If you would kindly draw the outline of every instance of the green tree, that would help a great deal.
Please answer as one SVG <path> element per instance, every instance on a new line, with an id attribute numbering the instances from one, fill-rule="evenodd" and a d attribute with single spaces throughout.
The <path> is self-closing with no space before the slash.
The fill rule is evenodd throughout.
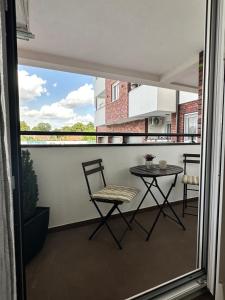
<path id="1" fill-rule="evenodd" d="M 33 168 L 33 161 L 30 156 L 30 152 L 27 150 L 22 150 L 22 185 L 23 205 L 23 210 L 24 220 L 26 220 L 33 216 L 36 210 L 36 206 L 38 199 L 38 192 L 37 177 L 35 172 Z"/>
<path id="2" fill-rule="evenodd" d="M 74 131 L 81 132 L 85 131 L 85 125 L 83 123 L 79 122 L 75 123 L 75 124 L 71 126 L 71 130 Z"/>
<path id="3" fill-rule="evenodd" d="M 30 126 L 24 121 L 20 121 L 20 130 L 23 131 L 30 131 Z"/>
<path id="4" fill-rule="evenodd" d="M 51 130 L 51 125 L 48 123 L 40 122 L 42 123 L 39 123 L 31 129 L 33 130 L 31 131 L 44 131 L 46 132 Z"/>
<path id="5" fill-rule="evenodd" d="M 61 131 L 67 132 L 65 131 L 70 132 L 72 131 L 72 128 L 69 126 L 65 126 L 61 128 Z"/>
<path id="6" fill-rule="evenodd" d="M 94 126 L 93 122 L 89 122 L 86 126 L 86 127 L 85 131 L 90 132 L 95 132 L 96 130 L 95 126 Z"/>

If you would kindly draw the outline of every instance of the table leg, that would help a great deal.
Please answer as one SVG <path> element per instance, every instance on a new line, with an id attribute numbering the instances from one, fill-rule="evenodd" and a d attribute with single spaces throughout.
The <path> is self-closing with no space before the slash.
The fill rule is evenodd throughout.
<path id="1" fill-rule="evenodd" d="M 163 209 L 165 206 L 166 203 L 174 215 L 176 219 L 170 218 L 175 221 L 185 230 L 185 228 L 183 224 L 179 218 L 175 211 L 172 207 L 168 200 L 170 194 L 173 188 L 175 187 L 177 179 L 177 175 L 176 175 L 173 183 L 172 183 L 170 188 L 166 195 L 163 193 L 159 186 L 156 177 L 155 180 L 155 186 L 159 191 L 164 199 L 164 201 L 161 207 L 150 230 L 147 236 L 146 241 L 148 241 L 157 223 L 161 213 L 163 212 Z"/>
<path id="2" fill-rule="evenodd" d="M 144 195 L 137 208 L 134 212 L 129 222 L 132 223 L 137 213 L 145 199 L 150 190 L 150 189 L 152 186 L 154 182 L 154 180 L 153 178 L 151 184 L 150 182 L 148 187 L 146 183 L 145 184 L 147 188 L 147 189 Z M 141 177 L 144 182 L 145 182 L 143 178 Z"/>
<path id="3" fill-rule="evenodd" d="M 148 190 L 154 200 L 159 208 L 160 208 L 160 205 L 153 193 L 148 185 L 149 184 L 150 186 L 150 183 L 149 183 L 145 180 L 144 179 L 142 176 L 141 178 Z M 156 180 L 156 178 L 153 178 L 153 182 L 151 186 L 155 186 L 154 183 Z M 162 212 L 165 218 L 166 215 L 164 211 L 162 209 Z M 157 185 L 157 182 L 156 183 Z"/>

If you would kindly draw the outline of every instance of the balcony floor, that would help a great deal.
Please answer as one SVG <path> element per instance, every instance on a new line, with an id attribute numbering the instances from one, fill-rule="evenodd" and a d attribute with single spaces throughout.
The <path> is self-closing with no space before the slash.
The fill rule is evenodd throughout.
<path id="1" fill-rule="evenodd" d="M 28 300 L 38 300 L 42 299 L 55 300 L 69 300 L 73 299 L 82 300 L 87 299 L 110 300 L 124 299 L 190 271 L 194 270 L 196 261 L 197 225 L 197 218 L 192 216 L 185 216 L 184 221 L 187 230 L 183 231 L 178 225 L 167 218 L 161 217 L 148 243 L 145 239 L 145 234 L 134 224 L 134 230 L 128 232 L 123 241 L 123 251 L 118 249 L 105 227 L 92 241 L 87 240 L 89 235 L 97 224 L 83 226 L 58 232 L 49 233 L 44 247 L 40 254 L 26 267 Z M 157 210 L 139 212 L 138 219 L 149 228 Z M 115 233 L 119 234 L 124 230 L 124 225 L 118 217 L 110 221 Z M 181 205 L 175 205 L 175 209 L 181 216 Z"/>

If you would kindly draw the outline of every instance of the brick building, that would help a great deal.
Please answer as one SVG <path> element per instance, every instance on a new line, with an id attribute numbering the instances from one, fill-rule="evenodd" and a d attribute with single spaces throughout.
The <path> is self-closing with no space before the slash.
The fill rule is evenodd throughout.
<path id="1" fill-rule="evenodd" d="M 128 82 L 111 80 L 111 79 L 96 78 L 95 85 L 95 101 L 96 109 L 95 120 L 96 130 L 99 132 L 125 132 L 148 133 L 200 133 L 201 129 L 202 109 L 202 76 L 203 56 L 201 52 L 199 59 L 199 76 L 198 93 L 193 93 L 173 90 L 157 87 L 133 84 Z M 100 137 L 97 138 L 99 143 L 118 143 L 122 141 L 120 137 Z M 128 142 L 143 142 L 145 137 L 130 137 Z M 190 139 L 181 137 L 176 141 L 187 141 Z M 151 141 L 157 138 L 150 138 Z M 173 138 L 172 140 L 177 140 Z"/>

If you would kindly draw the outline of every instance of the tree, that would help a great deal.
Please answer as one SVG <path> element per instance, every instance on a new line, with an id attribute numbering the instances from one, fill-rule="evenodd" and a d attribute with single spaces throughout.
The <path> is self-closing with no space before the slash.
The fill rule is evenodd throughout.
<path id="1" fill-rule="evenodd" d="M 75 123 L 75 124 L 71 126 L 72 131 L 82 132 L 85 131 L 85 125 L 83 123 L 79 122 Z"/>
<path id="2" fill-rule="evenodd" d="M 24 121 L 20 121 L 20 130 L 23 131 L 30 131 L 30 126 Z"/>
<path id="3" fill-rule="evenodd" d="M 23 212 L 24 220 L 26 220 L 33 216 L 35 214 L 37 201 L 38 201 L 38 192 L 37 177 L 35 172 L 33 168 L 33 161 L 30 156 L 30 152 L 27 150 L 23 150 L 22 153 L 22 185 L 23 207 Z"/>
<path id="4" fill-rule="evenodd" d="M 42 131 L 46 132 L 51 130 L 51 125 L 48 123 L 40 122 L 42 123 L 39 123 L 31 129 L 33 130 L 31 131 Z"/>
<path id="5" fill-rule="evenodd" d="M 85 131 L 90 132 L 95 132 L 96 130 L 95 126 L 94 126 L 93 122 L 89 122 L 86 126 L 86 127 Z"/>
<path id="6" fill-rule="evenodd" d="M 72 131 L 72 128 L 69 126 L 65 126 L 61 128 L 61 131 L 67 132 L 65 131 L 70 132 Z"/>

